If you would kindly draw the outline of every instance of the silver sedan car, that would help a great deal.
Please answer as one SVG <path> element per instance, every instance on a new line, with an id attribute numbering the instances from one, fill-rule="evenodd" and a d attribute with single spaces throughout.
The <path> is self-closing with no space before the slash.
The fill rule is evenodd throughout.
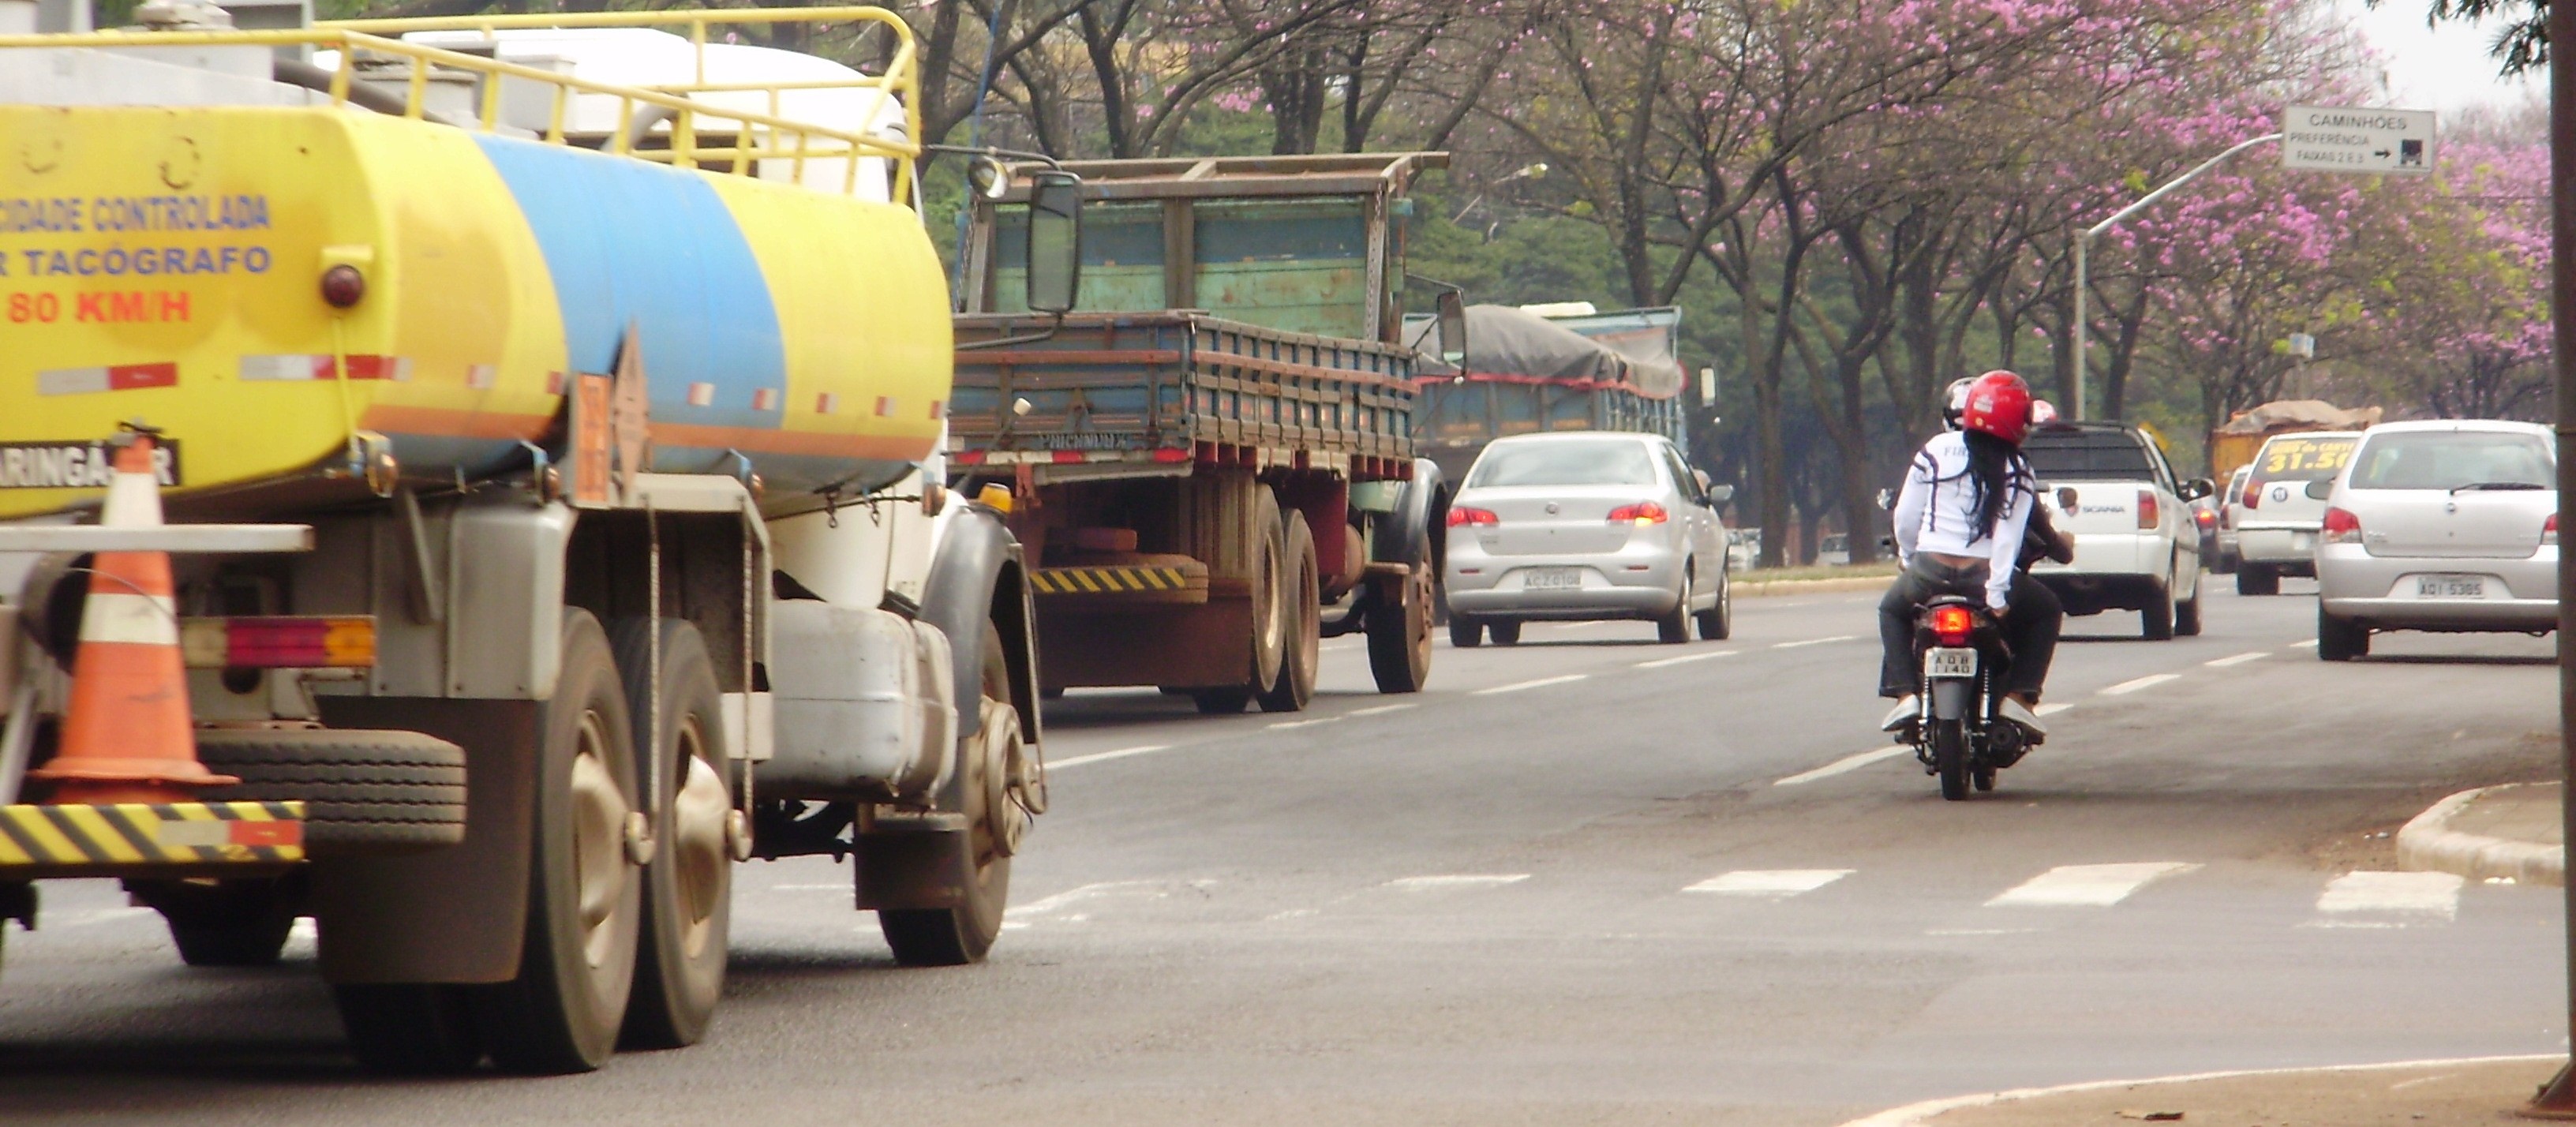
<path id="1" fill-rule="evenodd" d="M 2546 427 L 2505 421 L 2446 420 L 2382 424 L 2365 432 L 2343 473 L 2308 487 L 2327 502 L 2315 558 L 2320 592 L 2318 654 L 2324 660 L 2341 661 L 2367 655 L 2373 630 L 2542 632 L 2557 624 L 2558 513 L 2553 445 Z"/>
<path id="2" fill-rule="evenodd" d="M 1731 490 L 1710 488 L 1668 439 L 1657 435 L 1587 432 L 1511 436 L 1493 442 L 1478 456 L 1449 510 L 1445 578 L 1453 644 L 1473 647 L 1488 633 L 1500 644 L 1515 643 L 1524 620 L 1636 619 L 1654 621 L 1663 642 L 1685 642 L 1695 621 L 1701 638 L 1724 639 L 1730 631 L 1731 607 L 1726 564 L 1727 533 L 1716 511 Z"/>

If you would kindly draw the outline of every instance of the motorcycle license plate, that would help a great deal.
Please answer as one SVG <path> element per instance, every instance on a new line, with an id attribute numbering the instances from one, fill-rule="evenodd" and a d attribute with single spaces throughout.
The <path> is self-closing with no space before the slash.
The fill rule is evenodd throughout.
<path id="1" fill-rule="evenodd" d="M 1977 671 L 1977 651 L 1971 648 L 1934 648 L 1927 651 L 1925 659 L 1926 675 L 1935 678 L 1973 678 Z"/>

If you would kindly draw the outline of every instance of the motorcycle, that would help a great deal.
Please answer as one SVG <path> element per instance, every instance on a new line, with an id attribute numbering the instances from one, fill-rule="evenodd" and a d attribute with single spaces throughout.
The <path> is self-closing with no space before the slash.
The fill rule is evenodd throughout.
<path id="1" fill-rule="evenodd" d="M 2032 746 L 2024 726 L 1999 716 L 1997 707 L 2011 654 L 1996 620 L 1985 608 L 1967 597 L 1941 594 L 1926 602 L 1917 613 L 1914 648 L 1922 679 L 1920 693 L 1921 711 L 1914 726 L 1899 733 L 1900 742 L 1911 743 L 1927 774 L 1938 775 L 1944 799 L 1964 801 L 1971 791 L 1992 791 L 1999 771 L 2019 761 Z"/>

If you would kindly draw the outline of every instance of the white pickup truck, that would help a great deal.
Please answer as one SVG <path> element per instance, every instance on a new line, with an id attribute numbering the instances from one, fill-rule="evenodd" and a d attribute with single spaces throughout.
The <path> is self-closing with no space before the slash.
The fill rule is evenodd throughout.
<path id="1" fill-rule="evenodd" d="M 2214 485 L 2206 479 L 2179 480 L 2156 441 L 2139 428 L 2123 424 L 2058 422 L 2036 428 L 2022 445 L 2058 528 L 2075 536 L 2076 550 L 2072 564 L 2039 563 L 2030 573 L 2060 596 L 2069 615 L 2086 616 L 2113 610 L 2139 611 L 2143 636 L 2152 641 L 2201 633 L 2200 540 L 2187 502 L 2212 494 Z"/>

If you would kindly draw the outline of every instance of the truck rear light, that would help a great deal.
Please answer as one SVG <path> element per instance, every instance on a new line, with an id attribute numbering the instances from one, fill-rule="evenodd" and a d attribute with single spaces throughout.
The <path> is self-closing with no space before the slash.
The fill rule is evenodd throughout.
<path id="1" fill-rule="evenodd" d="M 1946 605 L 1934 609 L 1932 615 L 1932 628 L 1938 642 L 1944 646 L 1951 647 L 1964 646 L 1968 643 L 1973 632 L 1974 622 L 1972 613 L 1966 606 Z"/>
<path id="2" fill-rule="evenodd" d="M 2362 539 L 2362 527 L 2355 513 L 2339 507 L 2329 507 L 2323 516 L 2321 530 L 2321 540 L 2326 543 L 2360 543 Z"/>
<path id="3" fill-rule="evenodd" d="M 376 664 L 375 619 L 371 616 L 283 616 L 188 618 L 181 621 L 182 650 L 187 666 L 194 668 L 370 668 Z"/>
<path id="4" fill-rule="evenodd" d="M 2154 529 L 2160 526 L 2160 504 L 2154 491 L 2142 489 L 2138 494 L 2138 501 L 2136 511 L 2136 527 L 2143 530 Z"/>
<path id="5" fill-rule="evenodd" d="M 1449 527 L 1457 527 L 1467 525 L 1479 525 L 1490 526 L 1499 524 L 1499 516 L 1490 510 L 1466 506 L 1453 506 L 1448 512 L 1446 522 Z"/>
<path id="6" fill-rule="evenodd" d="M 1189 448 L 1158 448 L 1152 452 L 1152 460 L 1157 463 L 1170 464 L 1189 462 L 1194 454 Z"/>
<path id="7" fill-rule="evenodd" d="M 1665 522 L 1668 518 L 1668 513 L 1659 503 L 1649 501 L 1613 508 L 1607 518 L 1610 523 L 1630 523 L 1642 527 Z"/>
<path id="8" fill-rule="evenodd" d="M 339 309 L 347 309 L 359 303 L 365 295 L 367 286 L 363 275 L 354 265 L 344 263 L 331 266 L 322 273 L 319 283 L 320 294 L 327 304 Z"/>

